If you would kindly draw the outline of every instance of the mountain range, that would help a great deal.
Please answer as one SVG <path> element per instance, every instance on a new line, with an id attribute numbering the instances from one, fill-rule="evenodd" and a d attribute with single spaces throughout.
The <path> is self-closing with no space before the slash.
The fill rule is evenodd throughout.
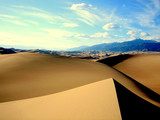
<path id="1" fill-rule="evenodd" d="M 15 53 L 12 49 L 8 49 L 1 47 L 0 48 L 0 54 L 8 54 Z"/>
<path id="2" fill-rule="evenodd" d="M 155 40 L 150 40 L 134 39 L 136 40 L 122 42 L 106 43 L 90 46 L 81 46 L 76 48 L 68 49 L 70 51 L 88 51 L 92 50 L 103 51 L 120 52 L 136 51 L 160 51 L 160 42 L 154 41 Z"/>

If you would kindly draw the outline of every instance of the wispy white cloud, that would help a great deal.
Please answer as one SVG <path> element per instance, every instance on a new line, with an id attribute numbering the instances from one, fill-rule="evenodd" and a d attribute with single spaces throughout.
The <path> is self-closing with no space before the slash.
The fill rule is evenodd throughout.
<path id="1" fill-rule="evenodd" d="M 111 37 L 111 35 L 107 32 L 103 32 L 105 33 L 96 33 L 90 36 L 90 37 L 95 38 L 104 38 Z"/>
<path id="2" fill-rule="evenodd" d="M 147 36 L 142 39 L 147 40 L 156 40 L 160 41 L 160 37 L 158 36 Z"/>
<path id="3" fill-rule="evenodd" d="M 51 21 L 47 22 L 50 24 L 55 24 L 55 22 Z"/>
<path id="4" fill-rule="evenodd" d="M 102 16 L 102 21 L 103 21 L 108 24 L 111 23 L 116 26 L 118 27 L 116 28 L 120 27 L 118 28 L 122 27 L 120 28 L 126 28 L 131 27 L 131 25 L 133 22 L 133 20 L 129 18 L 126 16 L 127 17 L 122 17 L 122 15 L 117 15 L 117 10 L 118 9 L 114 8 L 107 13 L 102 13 L 101 11 L 101 13 L 103 17 Z"/>
<path id="5" fill-rule="evenodd" d="M 24 17 L 32 17 L 41 19 L 46 20 L 47 23 L 54 22 L 54 23 L 61 22 L 67 22 L 69 21 L 65 18 L 60 16 L 55 15 L 52 13 L 48 11 L 34 7 L 30 6 L 21 6 L 13 5 L 10 7 L 2 7 L 7 11 L 11 11 L 12 13 L 16 13 L 19 17 L 23 18 Z"/>
<path id="6" fill-rule="evenodd" d="M 150 35 L 149 33 L 145 32 L 141 31 L 143 32 L 140 32 L 140 35 L 142 39 L 147 40 L 159 40 L 160 42 L 160 36 L 158 35 Z"/>
<path id="7" fill-rule="evenodd" d="M 0 17 L 0 19 L 6 22 L 8 22 L 19 25 L 25 26 L 29 25 L 29 23 L 37 25 L 40 23 L 37 22 L 32 20 L 28 20 L 24 19 L 22 22 L 22 20 L 20 21 L 19 17 L 15 16 L 13 16 L 5 14 L 1 14 Z"/>
<path id="8" fill-rule="evenodd" d="M 5 18 L 12 18 L 10 19 L 15 18 L 17 17 L 15 16 L 4 14 L 0 14 L 0 17 Z"/>
<path id="9" fill-rule="evenodd" d="M 83 19 L 85 19 L 82 21 L 88 21 L 85 23 L 89 23 L 89 26 L 91 23 L 92 26 L 98 23 L 96 22 L 102 19 L 97 15 L 88 11 L 84 10 L 79 10 L 81 11 L 77 11 L 77 15 Z"/>
<path id="10" fill-rule="evenodd" d="M 94 26 L 94 24 L 85 19 L 81 18 L 77 18 L 78 20 L 83 22 L 89 25 L 90 26 Z"/>
<path id="11" fill-rule="evenodd" d="M 79 3 L 81 4 L 74 4 L 69 8 L 72 10 L 78 15 L 78 20 L 79 20 L 91 26 L 94 26 L 97 22 L 98 21 L 102 20 L 101 19 L 99 15 L 95 13 L 95 9 L 96 10 L 91 4 L 88 5 L 84 3 Z"/>
<path id="12" fill-rule="evenodd" d="M 84 34 L 76 34 L 72 35 L 72 38 L 79 38 L 84 39 L 97 40 L 105 40 L 106 38 L 110 38 L 119 37 L 121 36 L 109 34 L 108 32 L 103 32 L 105 33 L 95 33 L 90 35 Z"/>
<path id="13" fill-rule="evenodd" d="M 144 37 L 147 36 L 151 36 L 146 32 L 142 32 L 141 31 L 140 36 Z"/>
<path id="14" fill-rule="evenodd" d="M 66 27 L 78 27 L 80 25 L 73 23 L 63 23 L 63 26 Z"/>
<path id="15" fill-rule="evenodd" d="M 36 12 L 32 12 L 26 11 L 27 12 L 23 12 L 22 14 L 28 16 L 30 16 L 43 19 L 49 21 L 49 22 L 52 21 L 56 22 L 61 21 L 68 21 L 62 17 L 58 16 L 55 16 L 49 13 Z"/>
<path id="16" fill-rule="evenodd" d="M 43 12 L 47 12 L 43 10 L 36 7 L 29 6 L 17 5 L 12 5 L 11 7 L 22 9 L 31 10 Z"/>
<path id="17" fill-rule="evenodd" d="M 92 35 L 90 35 L 90 37 L 95 39 L 99 39 L 112 38 L 118 37 L 122 37 L 124 36 L 114 35 L 107 32 L 103 32 L 105 33 L 95 33 Z"/>
<path id="18" fill-rule="evenodd" d="M 40 24 L 38 22 L 30 20 L 26 20 L 26 22 L 37 25 Z"/>
<path id="19" fill-rule="evenodd" d="M 153 38 L 155 38 L 158 39 L 156 37 L 151 36 L 149 33 L 140 30 L 138 31 L 138 30 L 132 30 L 127 32 L 127 35 L 130 35 L 132 41 L 132 39 L 142 38 L 141 39 L 150 39 L 150 40 L 153 40 Z M 158 38 L 159 38 L 159 37 Z"/>
<path id="20" fill-rule="evenodd" d="M 28 24 L 18 21 L 9 21 L 11 22 L 18 25 L 27 26 Z"/>
<path id="21" fill-rule="evenodd" d="M 70 10 L 72 10 L 77 16 L 77 20 L 78 20 L 87 24 L 91 26 L 99 25 L 97 26 L 107 23 L 112 23 L 117 26 L 113 26 L 112 29 L 117 28 L 119 27 L 115 24 L 120 24 L 124 27 L 129 26 L 132 21 L 133 20 L 125 18 L 119 17 L 119 16 L 115 14 L 117 9 L 115 8 L 113 8 L 113 9 L 109 11 L 105 11 L 105 12 L 100 10 L 97 8 L 93 7 L 93 5 L 89 4 L 82 3 L 78 4 L 72 4 L 72 7 L 71 5 Z"/>
<path id="22" fill-rule="evenodd" d="M 112 23 L 109 23 L 105 25 L 104 24 L 103 29 L 108 31 L 111 30 L 116 30 L 120 28 L 121 27 L 116 24 Z"/>
<path id="23" fill-rule="evenodd" d="M 137 12 L 135 13 L 135 17 L 138 21 L 138 23 L 142 26 L 151 27 L 149 28 L 157 27 L 155 24 L 154 18 L 155 19 L 158 15 L 159 17 L 160 9 L 160 1 L 158 0 L 152 0 L 148 1 L 144 0 L 137 0 L 140 4 L 141 5 L 140 8 L 142 11 L 143 12 Z"/>
<path id="24" fill-rule="evenodd" d="M 46 32 L 51 36 L 54 38 L 62 38 L 65 37 L 63 38 L 67 37 L 72 36 L 75 34 L 73 33 L 68 31 L 57 29 L 51 29 L 45 28 L 41 28 L 41 30 Z"/>
<path id="25" fill-rule="evenodd" d="M 5 14 L 1 14 L 0 16 L 0 20 L 2 20 L 6 22 L 8 22 L 19 25 L 23 26 L 27 26 L 28 24 L 17 19 L 18 17 L 17 16 L 13 16 Z"/>
<path id="26" fill-rule="evenodd" d="M 5 21 L 18 25 L 24 26 L 28 26 L 28 24 L 27 23 L 16 20 L 5 20 Z"/>
<path id="27" fill-rule="evenodd" d="M 135 30 L 134 31 L 133 30 L 129 31 L 125 34 L 130 35 L 131 39 L 134 39 L 139 38 L 139 32 Z"/>
<path id="28" fill-rule="evenodd" d="M 90 39 L 90 36 L 85 34 L 77 34 L 72 37 L 78 38 L 89 39 Z"/>
<path id="29" fill-rule="evenodd" d="M 71 4 L 73 5 L 69 8 L 73 10 L 79 10 L 86 9 L 90 8 L 95 9 L 97 8 L 92 8 L 94 7 L 90 4 L 88 5 L 84 3 L 79 3 L 81 4 Z"/>

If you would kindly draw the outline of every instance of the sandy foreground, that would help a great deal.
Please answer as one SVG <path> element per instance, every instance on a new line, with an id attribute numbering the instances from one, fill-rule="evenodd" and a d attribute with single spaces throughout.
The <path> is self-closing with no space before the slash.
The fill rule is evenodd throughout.
<path id="1" fill-rule="evenodd" d="M 121 120 L 121 117 L 117 98 L 114 84 L 112 79 L 109 79 L 97 82 L 80 87 L 68 90 L 54 94 L 48 95 L 41 97 L 37 97 L 29 99 L 15 101 L 11 102 L 1 103 L 0 106 L 1 119 L 4 120 L 57 120 L 105 120 Z"/>
<path id="2" fill-rule="evenodd" d="M 1 114 L 0 119 L 5 120 L 36 120 L 34 119 L 42 120 L 46 119 L 48 120 L 52 119 L 63 120 L 73 120 L 77 119 L 85 120 L 83 119 L 92 120 L 102 119 L 109 120 L 120 120 L 121 116 L 114 84 L 113 81 L 115 80 L 134 94 L 146 101 L 156 106 L 160 106 L 159 102 L 149 97 L 148 92 L 142 90 L 141 86 L 139 86 L 140 83 L 152 89 L 152 92 L 156 91 L 157 93 L 157 88 L 153 88 L 146 83 L 137 79 L 138 83 L 116 70 L 109 66 L 99 63 L 86 60 L 56 56 L 43 54 L 29 53 L 17 53 L 19 54 L 1 55 L 0 58 L 0 112 Z"/>

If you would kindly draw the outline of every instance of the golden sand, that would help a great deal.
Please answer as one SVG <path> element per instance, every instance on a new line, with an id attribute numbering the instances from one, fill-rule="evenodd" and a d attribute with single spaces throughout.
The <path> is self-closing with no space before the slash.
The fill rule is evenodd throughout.
<path id="1" fill-rule="evenodd" d="M 48 119 L 62 119 L 66 120 L 65 118 L 70 120 L 75 119 L 89 119 L 93 120 L 93 118 L 97 119 L 99 118 L 108 120 L 117 119 L 117 120 L 121 119 L 120 113 L 116 96 L 115 87 L 113 83 L 113 79 L 118 82 L 130 91 L 136 95 L 149 102 L 157 106 L 160 106 L 159 103 L 148 96 L 148 93 L 144 92 L 137 83 L 133 80 L 127 77 L 111 67 L 103 64 L 91 61 L 74 58 L 70 58 L 50 55 L 43 54 L 29 53 L 17 53 L 19 54 L 0 55 L 0 107 L 1 118 L 9 120 L 21 120 Z M 138 81 L 147 86 L 147 84 L 140 81 Z M 156 90 L 155 87 L 151 89 Z"/>

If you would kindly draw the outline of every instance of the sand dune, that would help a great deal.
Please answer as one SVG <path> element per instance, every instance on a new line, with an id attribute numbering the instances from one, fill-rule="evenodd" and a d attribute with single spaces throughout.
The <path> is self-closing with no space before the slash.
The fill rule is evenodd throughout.
<path id="1" fill-rule="evenodd" d="M 108 66 L 90 61 L 63 57 L 48 55 L 44 54 L 26 53 L 18 53 L 20 54 L 4 55 L 0 56 L 1 61 L 0 62 L 1 69 L 0 74 L 0 80 L 1 84 L 0 93 L 0 102 L 5 102 L 9 101 L 29 98 L 51 94 L 59 92 L 77 87 L 91 83 L 101 80 L 109 78 L 113 78 L 135 94 L 150 102 L 155 105 L 160 105 L 156 101 L 152 99 L 138 87 L 136 83 L 117 71 Z"/>
<path id="2" fill-rule="evenodd" d="M 116 97 L 115 87 L 113 83 L 113 79 L 119 84 L 125 88 L 133 94 L 144 101 L 146 101 L 149 106 L 160 106 L 160 105 L 157 99 L 158 94 L 154 92 L 155 88 L 144 90 L 144 88 L 151 87 L 146 84 L 140 81 L 142 83 L 137 82 L 131 78 L 107 65 L 101 63 L 85 60 L 74 58 L 70 58 L 50 55 L 34 53 L 17 53 L 19 54 L 1 55 L 0 58 L 0 112 L 3 113 L 3 118 L 9 120 L 13 118 L 17 120 L 20 119 L 44 119 L 45 116 L 49 119 L 62 119 L 66 118 L 71 119 L 92 119 L 93 117 L 97 118 L 107 119 L 106 117 L 113 119 L 121 119 L 119 112 L 118 103 Z M 126 61 L 125 60 L 120 62 L 117 66 Z M 116 113 L 109 113 L 113 111 Z M 125 59 L 129 61 L 129 58 Z M 147 87 L 143 86 L 146 85 Z M 98 114 L 94 113 L 97 112 Z"/>
<path id="3" fill-rule="evenodd" d="M 45 96 L 22 100 L 15 101 L 11 102 L 1 103 L 0 106 L 0 111 L 1 115 L 0 118 L 3 120 L 121 120 L 121 117 L 117 98 L 114 84 L 112 79 L 109 79 L 105 80 L 90 84 L 84 86 L 58 93 Z"/>
<path id="4" fill-rule="evenodd" d="M 152 55 L 154 54 L 148 55 L 143 54 L 141 55 L 133 55 L 129 58 L 122 62 L 121 62 L 114 66 L 113 67 L 127 75 L 151 89 L 159 94 L 160 94 L 160 55 Z"/>

